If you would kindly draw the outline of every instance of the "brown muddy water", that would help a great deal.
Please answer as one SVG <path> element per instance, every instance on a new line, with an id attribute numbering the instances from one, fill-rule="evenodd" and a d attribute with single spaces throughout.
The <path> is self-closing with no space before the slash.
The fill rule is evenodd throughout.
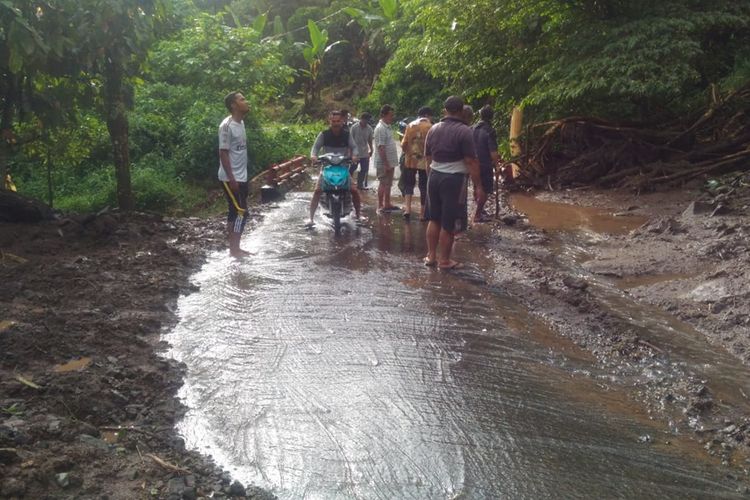
<path id="1" fill-rule="evenodd" d="M 656 307 L 635 301 L 622 291 L 632 288 L 692 278 L 686 274 L 661 274 L 608 279 L 584 271 L 580 264 L 590 258 L 585 247 L 589 244 L 613 234 L 624 234 L 642 225 L 645 221 L 643 217 L 618 214 L 599 208 L 577 206 L 539 200 L 527 195 L 517 194 L 510 197 L 511 205 L 526 215 L 531 223 L 553 235 L 551 246 L 558 255 L 561 267 L 577 274 L 595 286 L 594 291 L 601 306 L 625 319 L 632 331 L 637 333 L 639 337 L 668 355 L 663 363 L 672 365 L 670 372 L 691 374 L 710 382 L 711 391 L 721 401 L 742 409 L 746 413 L 750 412 L 750 370 L 723 348 L 710 344 L 702 334 L 685 322 Z M 645 373 L 643 377 L 657 379 L 662 373 Z"/>
<path id="2" fill-rule="evenodd" d="M 726 478 L 714 463 L 704 462 L 691 443 L 662 432 L 625 399 L 592 382 L 590 356 L 548 331 L 510 297 L 484 280 L 487 248 L 470 237 L 459 244 L 459 257 L 469 265 L 464 271 L 447 273 L 420 266 L 424 251 L 424 226 L 416 220 L 406 224 L 399 215 L 372 216 L 366 227 L 351 229 L 338 238 L 322 219 L 313 232 L 302 229 L 310 193 L 294 194 L 266 215 L 262 225 L 244 237 L 243 245 L 255 255 L 241 262 L 227 258 L 223 252 L 213 254 L 193 279 L 201 290 L 179 300 L 180 323 L 165 338 L 173 346 L 168 354 L 188 365 L 181 396 L 190 411 L 178 427 L 189 446 L 210 454 L 240 480 L 267 488 L 283 499 L 319 499 L 676 498 L 735 497 L 737 484 Z M 646 434 L 658 442 L 672 441 L 668 447 L 644 444 Z M 369 193 L 365 204 L 374 205 Z"/>

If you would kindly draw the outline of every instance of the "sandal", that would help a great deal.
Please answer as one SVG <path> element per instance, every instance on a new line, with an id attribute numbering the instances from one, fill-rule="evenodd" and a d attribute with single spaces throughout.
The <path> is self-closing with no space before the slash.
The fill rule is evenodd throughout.
<path id="1" fill-rule="evenodd" d="M 428 267 L 435 267 L 437 264 L 437 260 L 431 260 L 427 257 L 424 257 L 423 260 L 423 264 Z"/>
<path id="2" fill-rule="evenodd" d="M 461 269 L 465 266 L 461 263 L 456 261 L 451 261 L 450 264 L 446 265 L 440 265 L 438 266 L 440 270 L 456 270 Z"/>

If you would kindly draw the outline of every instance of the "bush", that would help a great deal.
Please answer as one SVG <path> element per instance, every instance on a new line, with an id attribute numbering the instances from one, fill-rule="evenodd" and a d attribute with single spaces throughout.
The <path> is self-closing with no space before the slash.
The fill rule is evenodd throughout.
<path id="1" fill-rule="evenodd" d="M 402 40 L 400 45 L 396 52 L 383 69 L 375 83 L 372 93 L 357 103 L 357 109 L 369 111 L 373 116 L 378 116 L 379 109 L 384 104 L 390 104 L 395 107 L 397 116 L 414 116 L 419 108 L 423 106 L 430 106 L 437 114 L 441 110 L 444 99 L 450 95 L 449 89 L 444 88 L 444 84 L 430 75 L 419 62 L 420 57 L 418 53 L 419 40 Z"/>
<path id="2" fill-rule="evenodd" d="M 271 165 L 288 159 L 296 155 L 308 155 L 318 133 L 326 127 L 322 124 L 296 124 L 292 125 L 275 124 L 248 130 L 248 149 L 251 167 L 251 175 L 255 175 Z"/>
<path id="3" fill-rule="evenodd" d="M 100 168 L 91 172 L 79 180 L 72 178 L 66 183 L 57 187 L 55 195 L 55 208 L 65 212 L 76 212 L 80 213 L 96 211 L 108 206 L 116 207 L 116 187 L 113 168 Z"/>

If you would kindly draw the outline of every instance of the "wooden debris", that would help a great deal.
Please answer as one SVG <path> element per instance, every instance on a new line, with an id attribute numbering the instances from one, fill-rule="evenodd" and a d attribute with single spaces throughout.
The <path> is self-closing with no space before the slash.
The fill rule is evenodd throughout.
<path id="1" fill-rule="evenodd" d="M 148 453 L 144 455 L 148 457 L 156 463 L 162 467 L 168 470 L 175 472 L 186 473 L 190 473 L 189 470 L 170 463 L 162 459 L 154 454 Z"/>
<path id="2" fill-rule="evenodd" d="M 20 375 L 15 375 L 15 379 L 25 385 L 31 388 L 39 390 L 43 388 L 40 386 Z"/>
<path id="3" fill-rule="evenodd" d="M 522 164 L 520 183 L 547 189 L 592 185 L 604 187 L 628 187 L 638 191 L 654 189 L 657 185 L 678 186 L 698 177 L 721 175 L 729 172 L 750 170 L 750 81 L 743 86 L 711 101 L 707 111 L 697 118 L 669 124 L 621 124 L 590 117 L 574 116 L 532 126 L 525 139 L 526 151 L 516 159 Z"/>
<path id="4" fill-rule="evenodd" d="M 0 251 L 0 261 L 2 260 L 6 260 L 6 259 L 19 264 L 24 264 L 28 262 L 28 259 L 24 258 L 8 252 L 4 252 Z"/>

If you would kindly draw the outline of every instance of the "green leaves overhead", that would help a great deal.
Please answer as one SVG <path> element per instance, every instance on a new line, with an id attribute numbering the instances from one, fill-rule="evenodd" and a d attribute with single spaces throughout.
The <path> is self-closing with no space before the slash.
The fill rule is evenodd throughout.
<path id="1" fill-rule="evenodd" d="M 175 85 L 190 86 L 196 92 L 223 95 L 240 87 L 247 94 L 248 98 L 263 101 L 279 94 L 289 82 L 292 70 L 281 62 L 281 55 L 275 43 L 258 43 L 258 31 L 251 27 L 230 27 L 223 24 L 221 15 L 201 14 L 194 22 L 193 26 L 184 30 L 172 39 L 158 43 L 151 53 L 151 79 Z"/>
<path id="2" fill-rule="evenodd" d="M 258 35 L 259 39 L 262 37 L 264 31 L 267 23 L 267 14 L 264 13 L 258 16 L 253 20 L 252 27 Z"/>
<path id="3" fill-rule="evenodd" d="M 681 114 L 694 96 L 701 95 L 711 82 L 722 82 L 738 67 L 739 60 L 750 60 L 750 3 L 727 0 L 665 0 L 661 2 L 638 0 L 623 2 L 616 0 L 477 0 L 469 2 L 402 0 L 406 18 L 413 19 L 409 31 L 422 41 L 417 46 L 401 44 L 397 50 L 410 52 L 404 59 L 416 61 L 434 78 L 442 81 L 454 91 L 478 99 L 490 99 L 507 107 L 521 103 L 532 106 L 543 116 L 576 113 L 635 119 L 651 119 L 659 112 L 666 118 Z"/>
<path id="4" fill-rule="evenodd" d="M 398 0 L 378 0 L 384 15 L 387 19 L 391 21 L 395 20 L 398 14 Z"/>
<path id="5" fill-rule="evenodd" d="M 311 42 L 313 55 L 316 55 L 322 53 L 328 40 L 328 34 L 326 30 L 320 30 L 314 20 L 309 19 L 307 24 Z"/>

